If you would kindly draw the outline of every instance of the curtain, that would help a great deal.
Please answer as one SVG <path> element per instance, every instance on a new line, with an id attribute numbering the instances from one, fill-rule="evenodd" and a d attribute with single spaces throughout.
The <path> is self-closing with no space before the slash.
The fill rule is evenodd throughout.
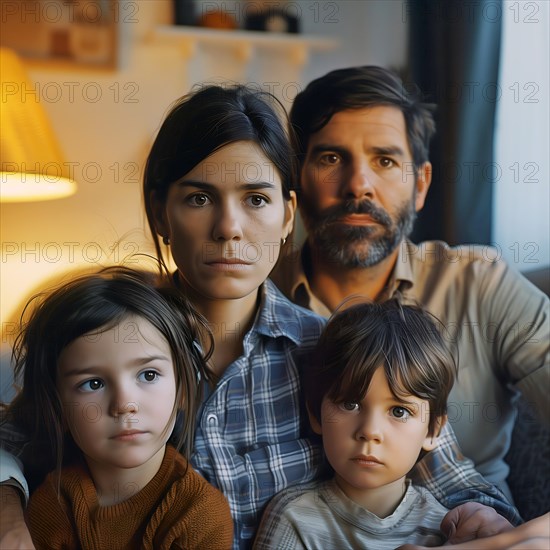
<path id="1" fill-rule="evenodd" d="M 498 80 L 502 22 L 504 5 L 500 0 L 409 0 L 404 9 L 409 21 L 409 48 L 408 77 L 419 86 L 427 102 L 437 103 L 436 115 L 437 133 L 431 144 L 430 157 L 434 170 L 431 188 L 424 209 L 419 215 L 412 238 L 417 242 L 428 239 L 442 239 L 450 244 L 471 243 L 491 243 L 491 218 L 493 187 L 503 174 L 494 161 L 494 140 L 495 116 L 498 99 L 502 93 Z"/>

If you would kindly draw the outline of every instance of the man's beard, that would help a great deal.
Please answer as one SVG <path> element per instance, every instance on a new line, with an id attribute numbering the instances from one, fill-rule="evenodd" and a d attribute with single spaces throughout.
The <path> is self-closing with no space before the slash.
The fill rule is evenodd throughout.
<path id="1" fill-rule="evenodd" d="M 394 219 L 382 208 L 376 206 L 369 200 L 358 201 L 348 200 L 328 208 L 321 212 L 315 212 L 302 200 L 302 213 L 313 255 L 320 257 L 327 263 L 333 263 L 342 268 L 364 268 L 374 266 L 389 256 L 404 238 L 408 237 L 412 231 L 416 215 L 413 198 L 402 205 Z M 340 221 L 349 214 L 368 214 L 377 225 L 362 226 L 348 225 Z"/>

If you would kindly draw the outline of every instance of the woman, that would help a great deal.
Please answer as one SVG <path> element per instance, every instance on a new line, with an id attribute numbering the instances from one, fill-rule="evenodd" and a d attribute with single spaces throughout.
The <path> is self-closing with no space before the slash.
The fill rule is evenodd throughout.
<path id="1" fill-rule="evenodd" d="M 293 226 L 296 205 L 294 160 L 284 127 L 272 106 L 273 97 L 239 86 L 229 87 L 207 86 L 177 101 L 164 121 L 148 157 L 144 179 L 144 195 L 147 217 L 161 265 L 166 269 L 160 237 L 168 245 L 177 268 L 172 279 L 208 321 L 215 343 L 210 365 L 211 375 L 198 415 L 192 463 L 196 470 L 224 493 L 230 503 L 235 529 L 234 548 L 250 548 L 263 507 L 273 495 L 290 484 L 309 481 L 320 473 L 321 449 L 304 436 L 306 417 L 301 412 L 298 368 L 299 354 L 306 353 L 317 340 L 323 324 L 323 319 L 290 303 L 267 278 Z"/>
<path id="2" fill-rule="evenodd" d="M 323 323 L 321 319 L 287 301 L 267 278 L 278 257 L 280 248 L 292 230 L 297 197 L 292 189 L 295 176 L 293 157 L 283 125 L 268 103 L 273 97 L 238 87 L 206 87 L 178 102 L 165 119 L 150 153 L 145 170 L 144 189 L 147 216 L 159 259 L 164 257 L 158 236 L 168 245 L 178 269 L 174 275 L 175 282 L 209 322 L 215 341 L 211 362 L 212 378 L 199 413 L 192 464 L 204 477 L 221 490 L 229 500 L 235 524 L 235 546 L 247 547 L 253 538 L 262 508 L 274 494 L 291 483 L 308 481 L 317 474 L 320 466 L 320 448 L 303 437 L 296 352 L 299 345 L 304 352 L 315 343 Z"/>

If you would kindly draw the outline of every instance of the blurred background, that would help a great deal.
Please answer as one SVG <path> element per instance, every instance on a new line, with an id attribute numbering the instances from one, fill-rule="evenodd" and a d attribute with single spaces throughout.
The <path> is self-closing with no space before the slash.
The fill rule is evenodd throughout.
<path id="1" fill-rule="evenodd" d="M 438 238 L 452 243 L 490 243 L 513 267 L 528 273 L 550 264 L 549 93 L 549 2 L 541 1 L 302 0 L 291 2 L 280 1 L 99 0 L 95 1 L 1 0 L 1 45 L 13 49 L 22 61 L 29 81 L 9 74 L 7 61 L 2 63 L 2 107 L 17 101 L 22 109 L 39 107 L 46 115 L 58 151 L 51 179 L 65 174 L 76 182 L 76 192 L 68 197 L 48 201 L 2 202 L 0 206 L 2 259 L 0 264 L 2 344 L 9 344 L 22 302 L 33 292 L 63 274 L 76 269 L 92 269 L 115 262 L 136 262 L 135 253 L 152 253 L 142 205 L 141 178 L 146 155 L 169 105 L 199 82 L 243 81 L 276 94 L 288 108 L 296 94 L 312 79 L 341 66 L 375 64 L 395 69 L 421 86 L 427 100 L 437 104 L 438 135 L 431 149 L 435 175 L 428 203 L 419 220 L 414 239 Z M 6 173 L 41 171 L 45 162 L 9 158 L 1 153 L 2 186 L 6 184 Z M 20 132 L 34 133 L 19 123 Z"/>

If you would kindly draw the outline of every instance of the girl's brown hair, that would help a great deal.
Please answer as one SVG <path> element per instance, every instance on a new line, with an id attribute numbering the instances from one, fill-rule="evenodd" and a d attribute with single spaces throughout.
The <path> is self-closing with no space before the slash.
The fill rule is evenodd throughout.
<path id="1" fill-rule="evenodd" d="M 206 363 L 208 356 L 203 355 L 200 344 L 204 340 L 212 342 L 207 323 L 193 308 L 177 289 L 167 284 L 157 285 L 157 277 L 151 273 L 120 267 L 109 267 L 95 274 L 78 277 L 49 294 L 36 296 L 27 305 L 23 313 L 20 332 L 14 347 L 15 378 L 24 384 L 13 402 L 2 411 L 0 422 L 12 424 L 30 437 L 22 452 L 32 471 L 26 472 L 32 485 L 39 483 L 45 474 L 55 469 L 60 470 L 62 464 L 75 449 L 73 440 L 65 433 L 63 405 L 56 386 L 58 359 L 62 350 L 74 340 L 93 331 L 109 330 L 129 316 L 142 317 L 154 326 L 168 342 L 171 351 L 176 383 L 176 399 L 174 415 L 178 414 L 176 426 L 171 438 L 171 443 L 189 457 L 192 448 L 197 405 L 202 381 L 208 378 Z M 40 456 L 35 456 L 35 449 L 40 449 Z"/>

